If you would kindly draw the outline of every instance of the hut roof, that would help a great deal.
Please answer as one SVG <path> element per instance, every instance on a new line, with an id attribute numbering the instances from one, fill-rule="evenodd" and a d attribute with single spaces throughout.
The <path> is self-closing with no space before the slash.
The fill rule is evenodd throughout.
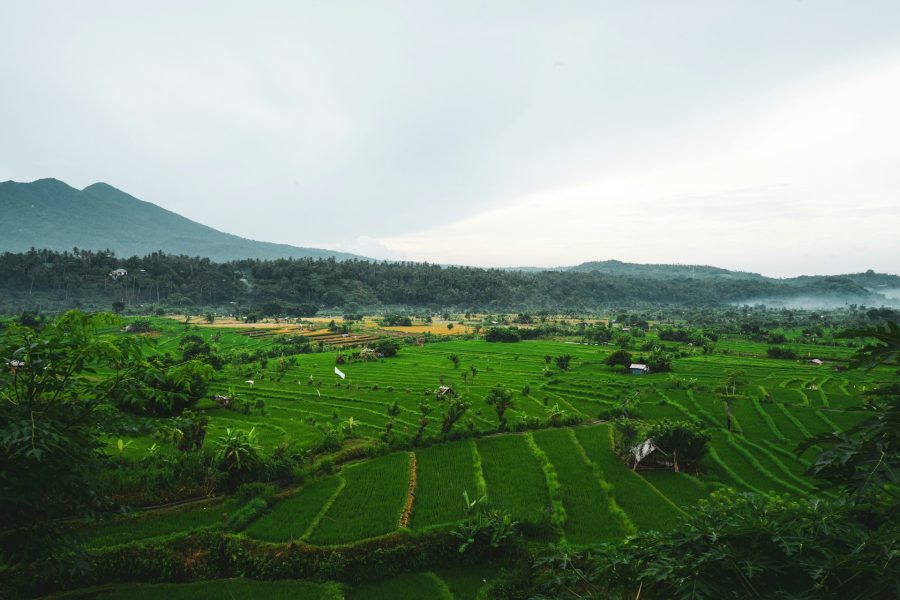
<path id="1" fill-rule="evenodd" d="M 638 463 L 655 451 L 658 450 L 664 454 L 666 454 L 649 438 L 645 440 L 645 441 L 638 445 L 633 447 L 631 450 L 635 463 Z"/>

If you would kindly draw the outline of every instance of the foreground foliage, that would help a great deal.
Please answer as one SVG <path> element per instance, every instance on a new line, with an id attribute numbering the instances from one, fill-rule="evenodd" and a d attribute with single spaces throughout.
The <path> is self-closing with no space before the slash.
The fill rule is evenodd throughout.
<path id="1" fill-rule="evenodd" d="M 114 415 L 104 401 L 100 390 L 115 387 L 94 376 L 97 366 L 119 367 L 140 357 L 140 348 L 131 338 L 101 335 L 97 332 L 117 324 L 111 316 L 71 312 L 39 328 L 11 325 L 4 330 L 0 343 L 0 359 L 4 363 L 0 372 L 0 525 L 2 554 L 0 561 L 14 564 L 45 555 L 45 549 L 55 547 L 58 536 L 57 518 L 91 510 L 95 495 L 89 476 L 100 464 L 103 455 L 100 437 L 109 427 Z"/>
<path id="2" fill-rule="evenodd" d="M 900 527 L 889 511 L 844 500 L 794 503 L 783 499 L 767 499 L 751 494 L 735 495 L 717 493 L 675 531 L 640 534 L 625 544 L 605 546 L 595 552 L 584 552 L 565 547 L 554 548 L 534 561 L 533 582 L 540 598 L 607 598 L 611 595 L 632 598 L 637 594 L 647 598 L 735 598 L 758 597 L 805 598 L 889 598 L 900 594 L 900 558 L 895 551 L 900 543 Z"/>

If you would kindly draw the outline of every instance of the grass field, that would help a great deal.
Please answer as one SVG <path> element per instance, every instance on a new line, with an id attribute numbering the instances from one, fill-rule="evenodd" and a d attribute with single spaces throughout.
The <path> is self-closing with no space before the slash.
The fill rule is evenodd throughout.
<path id="1" fill-rule="evenodd" d="M 430 447 L 416 452 L 418 468 L 417 488 L 411 526 L 417 528 L 456 522 L 465 517 L 463 491 L 467 492 L 470 499 L 476 499 L 478 491 L 478 485 L 470 442 L 455 442 Z"/>
<path id="2" fill-rule="evenodd" d="M 424 436 L 437 436 L 446 404 L 433 394 L 438 385 L 450 385 L 472 408 L 455 427 L 474 430 L 485 437 L 415 449 L 417 483 L 409 528 L 416 530 L 449 525 L 464 518 L 463 490 L 473 499 L 485 494 L 490 502 L 528 523 L 554 523 L 569 541 L 580 545 L 621 538 L 630 531 L 671 527 L 684 512 L 722 484 L 749 491 L 808 496 L 814 484 L 805 473 L 809 457 L 796 458 L 793 450 L 807 435 L 851 427 L 861 420 L 862 392 L 890 375 L 886 372 L 834 371 L 829 365 L 845 362 L 852 350 L 844 347 L 796 347 L 803 360 L 777 360 L 766 357 L 767 344 L 726 336 L 709 355 L 676 343 L 689 355 L 674 360 L 672 373 L 633 376 L 602 364 L 614 347 L 563 340 L 541 340 L 494 344 L 454 336 L 438 343 L 403 345 L 395 358 L 341 363 L 346 380 L 334 376 L 335 357 L 349 350 L 323 344 L 278 369 L 279 357 L 231 362 L 217 375 L 212 392 L 233 395 L 256 407 L 247 413 L 220 408 L 211 400 L 202 400 L 196 408 L 211 418 L 206 440 L 213 440 L 227 428 L 257 429 L 264 453 L 288 442 L 295 447 L 306 447 L 321 439 L 320 427 L 342 427 L 353 417 L 355 444 L 375 443 L 386 427 L 388 407 L 397 403 L 393 432 L 412 436 L 418 425 L 421 401 L 433 407 Z M 410 459 L 406 451 L 343 466 L 337 474 L 290 492 L 243 533 L 273 543 L 302 539 L 316 545 L 343 544 L 396 531 L 408 491 Z M 609 425 L 599 424 L 496 435 L 497 415 L 484 399 L 495 385 L 513 391 L 513 406 L 505 414 L 512 430 L 528 418 L 546 424 L 552 409 L 591 422 L 626 398 L 633 398 L 633 411 L 643 419 L 699 419 L 712 434 L 711 450 L 700 473 L 633 472 L 612 453 Z M 186 325 L 167 319 L 152 319 L 159 330 L 148 353 L 177 353 L 181 335 L 197 335 L 233 357 L 273 349 L 281 331 L 318 335 L 329 319 L 294 324 L 274 323 L 253 330 L 228 322 L 219 327 Z M 138 515 L 87 527 L 90 548 L 219 524 L 232 505 L 213 503 L 198 508 Z M 745 376 L 731 403 L 732 431 L 727 431 L 727 406 L 717 391 L 725 374 L 738 368 Z M 125 461 L 138 460 L 155 439 L 137 436 L 125 452 Z M 371 320 L 353 326 L 353 336 L 371 333 L 380 327 Z M 435 577 L 422 575 L 403 584 L 431 587 Z M 552 357 L 570 354 L 569 370 L 559 370 Z M 806 354 L 827 360 L 824 366 L 807 365 Z M 446 323 L 432 323 L 426 327 L 446 330 Z"/>
<path id="3" fill-rule="evenodd" d="M 375 583 L 365 584 L 353 587 L 346 596 L 348 600 L 367 600 L 372 599 L 397 600 L 424 599 L 447 600 L 454 600 L 454 596 L 442 579 L 432 573 L 407 573 L 391 579 Z"/>
<path id="4" fill-rule="evenodd" d="M 340 585 L 331 583 L 325 584 L 301 581 L 258 581 L 242 579 L 229 579 L 176 584 L 139 584 L 102 586 L 55 595 L 51 598 L 71 600 L 91 599 L 106 600 L 218 600 L 224 598 L 230 600 L 341 600 L 344 596 Z"/>
<path id="5" fill-rule="evenodd" d="M 223 513 L 230 513 L 240 506 L 236 500 L 214 500 L 154 511 L 142 511 L 120 517 L 115 517 L 81 527 L 76 528 L 76 536 L 85 540 L 85 547 L 96 548 L 133 542 L 197 529 L 221 528 L 224 522 Z"/>
<path id="6" fill-rule="evenodd" d="M 476 600 L 479 591 L 492 579 L 497 575 L 498 568 L 490 565 L 475 565 L 471 566 L 443 569 L 433 572 L 441 578 L 456 600 Z"/>
<path id="7" fill-rule="evenodd" d="M 551 502 L 544 475 L 538 460 L 531 452 L 523 436 L 497 436 L 479 440 L 476 445 L 481 459 L 484 477 L 487 485 L 487 496 L 490 503 L 503 508 L 519 519 L 536 523 L 549 521 Z"/>
<path id="8" fill-rule="evenodd" d="M 587 428 L 578 428 L 575 432 L 578 441 L 590 460 L 594 462 L 611 488 L 607 493 L 613 497 L 619 507 L 627 514 L 634 526 L 640 529 L 667 529 L 672 527 L 680 513 L 674 502 L 643 477 L 631 470 L 616 457 L 611 446 L 610 429 L 607 425 Z"/>
<path id="9" fill-rule="evenodd" d="M 272 542 L 285 542 L 302 538 L 307 534 L 325 505 L 340 491 L 342 480 L 336 476 L 331 476 L 307 485 L 297 493 L 281 501 L 269 512 L 249 526 L 244 532 L 249 536 Z"/>
<path id="10" fill-rule="evenodd" d="M 549 459 L 558 477 L 561 498 L 566 514 L 564 529 L 567 539 L 576 544 L 585 544 L 623 539 L 629 531 L 629 525 L 623 519 L 613 500 L 603 487 L 604 481 L 600 480 L 584 457 L 570 429 L 551 429 L 534 433 L 534 440 Z"/>
<path id="11" fill-rule="evenodd" d="M 385 534 L 397 529 L 400 513 L 405 502 L 409 472 L 409 456 L 405 453 L 396 453 L 350 466 L 344 469 L 342 476 L 347 482 L 309 537 L 313 544 L 338 544 Z"/>

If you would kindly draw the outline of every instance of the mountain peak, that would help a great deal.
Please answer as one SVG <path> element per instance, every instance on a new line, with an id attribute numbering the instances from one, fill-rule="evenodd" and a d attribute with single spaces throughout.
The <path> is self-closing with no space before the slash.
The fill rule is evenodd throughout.
<path id="1" fill-rule="evenodd" d="M 8 182 L 0 185 L 0 210 L 9 217 L 0 246 L 0 251 L 23 252 L 34 246 L 64 252 L 74 247 L 96 250 L 110 249 L 121 257 L 142 256 L 161 250 L 167 253 L 206 257 L 217 262 L 244 259 L 313 258 L 359 259 L 370 260 L 360 256 L 316 248 L 308 248 L 251 240 L 219 231 L 186 218 L 152 203 L 141 200 L 107 183 L 98 182 L 79 190 L 57 179 L 47 178 L 28 183 Z"/>
<path id="2" fill-rule="evenodd" d="M 96 182 L 82 189 L 83 192 L 96 191 L 102 190 L 103 191 L 113 191 L 120 192 L 122 191 L 107 183 L 103 182 Z"/>
<path id="3" fill-rule="evenodd" d="M 70 190 L 77 191 L 77 189 L 58 179 L 54 178 L 40 178 L 29 183 L 9 181 L 5 183 L 11 183 L 20 186 L 32 186 L 36 188 L 45 189 Z"/>

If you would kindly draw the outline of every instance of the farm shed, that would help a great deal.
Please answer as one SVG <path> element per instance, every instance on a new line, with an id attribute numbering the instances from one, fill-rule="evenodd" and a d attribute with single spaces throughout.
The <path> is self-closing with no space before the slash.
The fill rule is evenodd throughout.
<path id="1" fill-rule="evenodd" d="M 642 469 L 667 469 L 671 468 L 672 464 L 667 458 L 667 454 L 658 447 L 652 440 L 648 438 L 641 443 L 631 448 L 628 461 L 633 470 Z"/>
<path id="2" fill-rule="evenodd" d="M 110 272 L 109 275 L 113 280 L 117 280 L 119 278 L 127 276 L 127 270 L 121 268 L 117 268 Z"/>
<path id="3" fill-rule="evenodd" d="M 234 400 L 230 397 L 222 395 L 214 395 L 213 399 L 220 407 L 225 408 L 230 408 Z"/>
<path id="4" fill-rule="evenodd" d="M 441 385 L 437 390 L 437 398 L 450 398 L 456 395 L 455 390 L 449 386 Z"/>
<path id="5" fill-rule="evenodd" d="M 629 367 L 630 372 L 635 375 L 640 375 L 644 374 L 649 373 L 650 369 L 646 364 L 638 363 L 632 363 Z"/>

